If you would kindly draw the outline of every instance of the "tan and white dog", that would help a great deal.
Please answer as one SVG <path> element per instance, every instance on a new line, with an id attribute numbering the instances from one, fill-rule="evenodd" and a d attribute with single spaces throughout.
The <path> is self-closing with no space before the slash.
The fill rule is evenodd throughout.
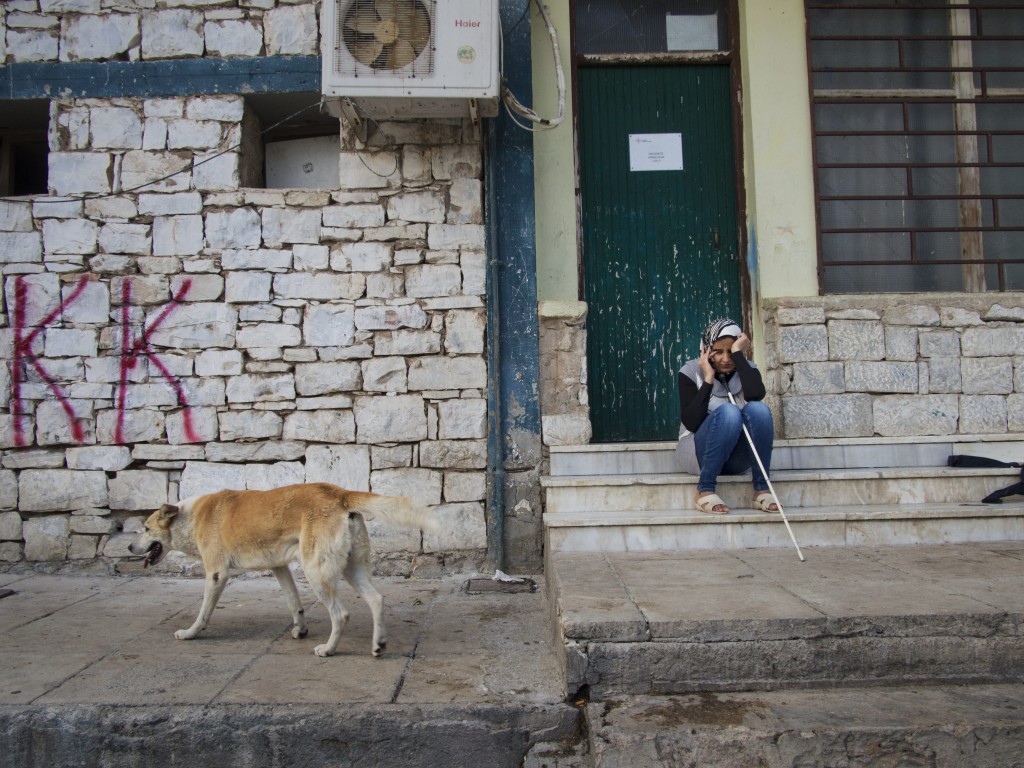
<path id="1" fill-rule="evenodd" d="M 415 506 L 408 498 L 350 491 L 327 483 L 311 483 L 287 486 L 267 491 L 224 490 L 164 505 L 147 518 L 144 531 L 129 547 L 134 555 L 145 555 L 144 566 L 155 564 L 171 549 L 202 557 L 205 574 L 205 589 L 200 613 L 191 627 L 174 632 L 178 640 L 194 639 L 205 627 L 226 585 L 230 570 L 272 570 L 284 591 L 293 620 L 292 637 L 300 638 L 308 634 L 303 609 L 288 564 L 297 558 L 314 593 L 329 611 L 332 627 L 329 640 L 313 649 L 317 656 L 334 655 L 349 615 L 338 596 L 338 581 L 342 576 L 369 605 L 373 618 L 372 654 L 378 657 L 386 647 L 382 597 L 371 582 L 371 546 L 364 520 L 375 519 L 395 526 L 433 530 L 437 525 L 426 510 Z"/>

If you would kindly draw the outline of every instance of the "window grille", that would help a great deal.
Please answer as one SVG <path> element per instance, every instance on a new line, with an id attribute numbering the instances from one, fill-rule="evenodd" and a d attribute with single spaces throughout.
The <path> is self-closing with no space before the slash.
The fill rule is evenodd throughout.
<path id="1" fill-rule="evenodd" d="M 1024 3 L 1001 0 L 895 0 L 868 2 L 805 0 L 818 220 L 819 275 L 822 292 L 981 291 L 1024 289 Z"/>

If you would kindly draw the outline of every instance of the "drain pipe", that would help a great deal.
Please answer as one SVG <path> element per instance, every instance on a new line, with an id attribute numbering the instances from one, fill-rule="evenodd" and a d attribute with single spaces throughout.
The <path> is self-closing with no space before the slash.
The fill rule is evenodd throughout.
<path id="1" fill-rule="evenodd" d="M 495 182 L 497 178 L 496 161 L 496 133 L 494 121 L 488 121 L 484 146 L 485 190 L 484 212 L 487 267 L 486 275 L 487 325 L 486 333 L 488 382 L 487 405 L 487 461 L 486 484 L 487 495 L 486 522 L 487 554 L 490 569 L 504 569 L 504 525 L 505 513 L 504 496 L 505 474 L 502 440 L 502 378 L 500 344 L 500 259 Z"/>

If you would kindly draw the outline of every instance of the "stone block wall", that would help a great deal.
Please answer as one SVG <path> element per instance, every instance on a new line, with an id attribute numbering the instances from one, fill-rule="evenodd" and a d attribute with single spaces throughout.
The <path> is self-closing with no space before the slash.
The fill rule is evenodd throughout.
<path id="1" fill-rule="evenodd" d="M 592 433 L 589 415 L 589 403 L 587 386 L 586 329 L 587 306 L 585 302 L 541 301 L 538 308 L 539 327 L 540 389 L 543 441 L 545 445 L 581 445 L 589 443 Z"/>
<path id="2" fill-rule="evenodd" d="M 762 308 L 765 323 L 767 360 L 766 381 L 777 416 L 778 436 L 789 438 L 814 438 L 876 436 L 890 437 L 1024 433 L 1024 294 L 938 294 L 875 296 L 831 296 L 766 302 Z"/>
<path id="3" fill-rule="evenodd" d="M 68 562 L 121 557 L 147 511 L 166 501 L 225 488 L 265 489 L 293 482 L 328 481 L 353 489 L 406 494 L 434 508 L 442 522 L 440 534 L 372 531 L 385 570 L 401 572 L 427 564 L 481 564 L 485 553 L 486 386 L 485 275 L 481 145 L 470 127 L 457 120 L 382 124 L 365 151 L 339 136 L 341 179 L 335 190 L 265 190 L 245 186 L 246 157 L 238 144 L 251 117 L 241 96 L 198 96 L 185 98 L 57 100 L 51 103 L 49 197 L 0 200 L 0 262 L 4 283 L 0 320 L 0 561 Z M 206 45 L 210 47 L 210 6 L 172 12 L 207 16 Z M 141 53 L 147 51 L 144 16 Z"/>
<path id="4" fill-rule="evenodd" d="M 248 57 L 266 55 L 318 55 L 318 3 L 308 0 L 287 1 L 269 0 L 203 0 L 199 3 L 182 0 L 7 0 L 0 7 L 0 40 L 0 61 L 6 55 L 16 61 L 130 61 L 202 57 Z"/>

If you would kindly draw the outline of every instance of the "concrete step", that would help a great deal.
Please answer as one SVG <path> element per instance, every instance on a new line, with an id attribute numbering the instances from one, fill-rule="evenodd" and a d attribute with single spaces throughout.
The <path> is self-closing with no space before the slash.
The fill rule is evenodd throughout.
<path id="1" fill-rule="evenodd" d="M 547 552 L 546 575 L 553 618 L 565 654 L 562 669 L 567 697 L 586 690 L 594 701 L 616 696 L 820 687 L 938 683 L 985 683 L 1018 681 L 1024 670 L 1024 545 L 1019 541 L 981 544 L 821 548 L 807 551 L 804 563 L 792 551 L 779 548 L 660 552 L 594 553 Z"/>
<path id="2" fill-rule="evenodd" d="M 977 768 L 1020 766 L 1024 748 L 1024 684 L 890 687 L 834 690 L 685 695 L 604 700 L 587 706 L 590 752 L 593 768 L 673 768 L 683 765 L 711 768 L 790 768 L 796 766 L 969 766 Z"/>
<path id="3" fill-rule="evenodd" d="M 772 472 L 772 484 L 785 509 L 804 507 L 903 504 L 977 503 L 991 492 L 1019 480 L 1021 470 L 1012 468 L 963 469 L 943 467 L 895 467 L 876 469 L 791 470 Z M 541 482 L 546 493 L 546 513 L 666 510 L 692 510 L 698 477 L 687 474 L 544 477 Z M 719 477 L 719 494 L 734 509 L 750 508 L 749 501 L 752 496 L 751 477 L 747 475 Z"/>
<path id="4" fill-rule="evenodd" d="M 769 547 L 792 547 L 792 541 L 779 515 L 739 510 L 720 516 L 682 510 L 602 511 L 545 514 L 545 548 L 551 552 L 642 552 Z M 843 546 L 901 545 L 1024 540 L 1024 501 L 996 505 L 974 504 L 907 504 L 807 507 L 786 507 L 786 517 L 801 548 Z"/>
<path id="5" fill-rule="evenodd" d="M 890 438 L 776 439 L 773 449 L 773 470 L 803 469 L 827 469 L 880 467 L 945 466 L 948 456 L 956 454 L 983 456 L 1004 461 L 1024 461 L 1024 434 L 1005 434 L 1001 435 L 969 435 Z M 673 474 L 678 472 L 674 442 L 592 444 L 581 446 L 551 446 L 550 451 L 550 476 L 599 475 Z"/>
<path id="6" fill-rule="evenodd" d="M 1019 468 L 963 468 L 946 466 L 949 455 L 982 455 L 1005 461 L 1024 458 L 1024 440 L 1016 435 L 927 438 L 851 438 L 836 440 L 777 441 L 771 481 L 801 546 L 828 546 L 885 543 L 897 544 L 984 541 L 1024 538 L 1024 504 L 1019 496 L 1002 505 L 981 505 L 982 498 L 1019 480 Z M 718 492 L 733 511 L 727 516 L 706 515 L 692 510 L 698 477 L 665 469 L 675 464 L 674 443 L 648 443 L 581 446 L 551 449 L 551 474 L 540 479 L 544 489 L 546 542 L 549 549 L 569 551 L 621 551 L 731 547 L 789 546 L 789 535 L 776 516 L 757 513 L 750 508 L 750 475 L 719 477 Z"/>

